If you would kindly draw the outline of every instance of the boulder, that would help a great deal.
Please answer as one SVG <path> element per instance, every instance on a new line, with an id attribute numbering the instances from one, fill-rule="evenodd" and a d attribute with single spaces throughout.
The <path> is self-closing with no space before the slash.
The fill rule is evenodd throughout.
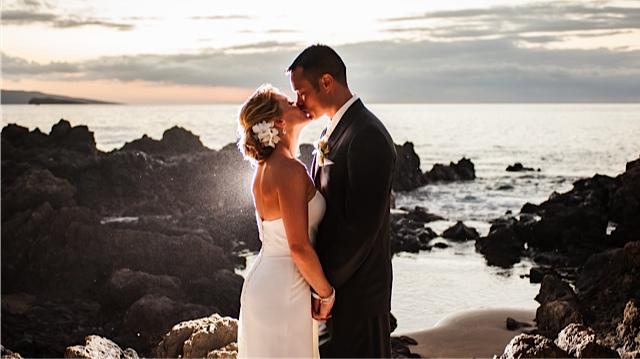
<path id="1" fill-rule="evenodd" d="M 85 338 L 85 344 L 67 347 L 64 356 L 66 358 L 83 358 L 87 359 L 104 358 L 138 359 L 139 357 L 137 353 L 134 349 L 130 348 L 123 350 L 117 344 L 110 340 L 96 335 L 90 335 Z"/>
<path id="2" fill-rule="evenodd" d="M 559 300 L 554 300 L 543 304 L 536 310 L 536 320 L 539 332 L 549 338 L 555 338 L 563 328 L 572 323 L 582 324 L 584 321 L 582 316 L 576 303 L 571 301 Z"/>
<path id="3" fill-rule="evenodd" d="M 190 302 L 217 307 L 220 315 L 238 318 L 240 307 L 240 297 L 244 281 L 243 277 L 228 269 L 220 269 L 212 277 L 199 277 L 186 282 L 185 287 L 188 294 Z"/>
<path id="4" fill-rule="evenodd" d="M 513 318 L 509 317 L 507 317 L 506 322 L 506 328 L 511 331 L 516 330 L 523 328 L 529 327 L 533 326 L 530 323 L 517 321 Z"/>
<path id="5" fill-rule="evenodd" d="M 543 278 L 538 295 L 534 299 L 543 305 L 549 302 L 558 300 L 567 301 L 577 301 L 576 294 L 570 285 L 557 276 L 553 275 L 545 275 Z"/>
<path id="6" fill-rule="evenodd" d="M 423 178 L 423 183 L 430 183 L 440 181 L 450 181 L 471 180 L 475 180 L 475 171 L 473 162 L 467 158 L 463 158 L 456 163 L 451 162 L 448 166 L 440 164 L 435 164 L 430 171 L 424 173 Z"/>
<path id="7" fill-rule="evenodd" d="M 119 151 L 141 151 L 148 154 L 166 156 L 173 156 L 185 154 L 189 154 L 206 151 L 209 151 L 202 143 L 199 137 L 191 132 L 179 126 L 175 126 L 164 131 L 163 135 L 161 140 L 155 140 L 149 137 L 145 134 L 142 138 L 126 143 Z"/>
<path id="8" fill-rule="evenodd" d="M 148 294 L 136 301 L 126 312 L 123 321 L 122 327 L 124 336 L 122 340 L 128 345 L 142 348 L 141 350 L 145 355 L 153 350 L 166 332 L 176 323 L 211 315 L 213 313 L 217 312 L 217 308 L 207 307 L 200 305 L 175 301 L 165 296 L 157 296 L 153 294 Z"/>
<path id="9" fill-rule="evenodd" d="M 568 353 L 570 356 L 578 358 L 615 358 L 619 357 L 617 352 L 600 344 L 596 341 L 596 337 L 595 333 L 592 329 L 580 324 L 572 323 L 565 327 L 559 334 L 555 342 L 558 347 Z"/>
<path id="10" fill-rule="evenodd" d="M 313 157 L 314 146 L 311 144 L 304 143 L 299 146 L 300 156 L 299 155 L 299 160 L 303 162 L 307 168 L 309 173 L 311 173 L 311 168 Z"/>
<path id="11" fill-rule="evenodd" d="M 404 207 L 400 208 L 408 212 L 405 217 L 416 222 L 421 223 L 427 223 L 439 220 L 443 220 L 444 218 L 436 214 L 430 213 L 428 209 L 424 207 L 420 206 L 416 206 L 412 209 Z"/>
<path id="12" fill-rule="evenodd" d="M 409 142 L 406 142 L 402 145 L 395 145 L 396 153 L 396 162 L 393 179 L 393 191 L 408 191 L 419 187 L 423 185 L 423 178 L 420 167 L 420 157 L 415 153 L 413 143 Z"/>
<path id="13" fill-rule="evenodd" d="M 629 242 L 624 246 L 624 257 L 625 267 L 629 270 L 640 270 L 640 241 L 635 241 Z"/>
<path id="14" fill-rule="evenodd" d="M 513 228 L 504 226 L 506 227 L 498 227 L 490 232 L 486 237 L 478 238 L 475 244 L 476 250 L 485 256 L 488 264 L 505 268 L 509 268 L 514 264 L 519 262 L 524 250 L 524 244 L 522 240 L 518 238 Z"/>
<path id="15" fill-rule="evenodd" d="M 623 352 L 640 354 L 640 306 L 638 305 L 638 301 L 632 299 L 628 301 L 625 307 L 622 321 L 617 325 L 616 332 L 618 341 L 621 345 L 621 349 Z"/>
<path id="16" fill-rule="evenodd" d="M 3 188 L 2 205 L 2 213 L 3 219 L 8 217 L 17 212 L 34 208 L 46 202 L 50 203 L 52 207 L 57 208 L 74 205 L 74 196 L 77 189 L 68 181 L 54 176 L 49 170 L 45 169 L 32 168 L 17 179 L 14 182 L 9 188 Z"/>
<path id="17" fill-rule="evenodd" d="M 201 142 L 199 137 L 190 131 L 178 126 L 174 126 L 164 131 L 161 141 L 164 145 L 168 152 L 180 154 L 197 152 L 206 151 L 207 149 Z"/>
<path id="18" fill-rule="evenodd" d="M 6 348 L 2 345 L 0 343 L 0 354 L 3 359 L 22 359 L 23 357 L 18 353 L 12 351 Z"/>
<path id="19" fill-rule="evenodd" d="M 58 123 L 52 126 L 49 138 L 53 145 L 75 151 L 89 154 L 93 154 L 97 153 L 96 144 L 93 132 L 89 131 L 88 126 L 82 125 L 72 127 L 69 122 L 61 118 Z"/>
<path id="20" fill-rule="evenodd" d="M 610 207 L 610 214 L 611 220 L 617 223 L 616 229 L 611 235 L 618 244 L 623 244 L 629 241 L 635 241 L 640 239 L 640 158 L 627 163 L 625 172 L 619 176 L 620 185 L 612 195 Z"/>
<path id="21" fill-rule="evenodd" d="M 182 289 L 182 282 L 179 278 L 167 275 L 155 275 L 140 271 L 135 271 L 128 268 L 122 268 L 112 273 L 105 287 L 103 297 L 107 307 L 122 310 L 130 307 L 135 301 L 148 294 L 152 294 L 160 296 L 165 296 L 174 300 L 185 300 L 185 294 Z"/>
<path id="22" fill-rule="evenodd" d="M 521 162 L 517 162 L 513 165 L 509 165 L 506 169 L 506 171 L 511 172 L 534 171 L 535 171 L 535 169 L 530 167 L 524 167 Z M 540 169 L 537 170 L 540 171 Z"/>
<path id="23" fill-rule="evenodd" d="M 477 239 L 479 235 L 476 229 L 471 227 L 466 226 L 462 221 L 458 221 L 455 225 L 447 229 L 442 233 L 442 237 L 453 240 L 460 241 L 464 241 L 468 240 Z"/>
<path id="24" fill-rule="evenodd" d="M 207 317 L 181 322 L 172 326 L 170 330 L 166 332 L 156 347 L 154 352 L 154 356 L 160 358 L 193 357 L 203 357 L 212 351 L 224 349 L 230 351 L 234 348 L 228 346 L 237 342 L 237 332 L 238 324 L 237 320 L 215 314 L 213 314 Z"/>
<path id="25" fill-rule="evenodd" d="M 553 268 L 549 267 L 531 267 L 529 273 L 529 278 L 531 283 L 541 283 L 544 278 L 546 275 L 550 275 L 559 277 L 559 275 Z"/>
<path id="26" fill-rule="evenodd" d="M 567 358 L 568 354 L 557 346 L 553 341 L 540 335 L 521 334 L 514 337 L 506 346 L 503 353 L 499 359 L 537 358 Z"/>
<path id="27" fill-rule="evenodd" d="M 237 358 L 238 351 L 238 347 L 237 343 L 231 343 L 224 347 L 224 348 L 213 350 L 208 353 L 206 357 L 208 359 L 233 359 Z"/>

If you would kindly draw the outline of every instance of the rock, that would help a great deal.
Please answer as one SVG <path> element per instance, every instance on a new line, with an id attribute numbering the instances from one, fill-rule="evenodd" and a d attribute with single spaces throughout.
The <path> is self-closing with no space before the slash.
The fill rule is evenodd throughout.
<path id="1" fill-rule="evenodd" d="M 237 332 L 238 324 L 237 320 L 215 314 L 210 316 L 182 322 L 175 325 L 165 334 L 155 349 L 154 356 L 160 358 L 193 357 L 203 357 L 212 351 L 217 350 L 224 349 L 224 351 L 237 351 L 237 346 L 233 347 L 237 339 Z"/>
<path id="2" fill-rule="evenodd" d="M 433 248 L 434 247 L 442 249 L 450 247 L 449 246 L 448 244 L 441 242 L 437 242 L 433 244 Z"/>
<path id="3" fill-rule="evenodd" d="M 394 253 L 404 251 L 413 253 L 417 253 L 421 250 L 430 250 L 429 242 L 438 235 L 432 229 L 424 226 L 424 223 L 415 221 L 409 217 L 405 212 L 400 213 L 393 213 L 390 220 L 391 231 L 390 236 L 392 251 Z M 418 216 L 425 214 L 418 209 L 418 211 Z"/>
<path id="4" fill-rule="evenodd" d="M 23 357 L 18 353 L 12 351 L 6 348 L 2 345 L 0 345 L 0 354 L 3 359 L 22 359 Z"/>
<path id="5" fill-rule="evenodd" d="M 304 143 L 299 146 L 300 155 L 299 158 L 305 165 L 309 171 L 307 172 L 311 173 L 311 167 L 313 159 L 313 156 L 314 146 L 311 144 Z"/>
<path id="6" fill-rule="evenodd" d="M 71 150 L 88 154 L 94 154 L 97 152 L 95 139 L 93 132 L 89 131 L 87 126 L 82 125 L 71 127 L 70 123 L 62 118 L 57 124 L 53 125 L 49 137 L 54 145 Z"/>
<path id="7" fill-rule="evenodd" d="M 183 349 L 183 356 L 189 358 L 202 357 L 206 356 L 212 350 L 226 349 L 225 347 L 232 342 L 237 341 L 237 326 L 232 326 L 228 324 L 224 325 L 208 326 L 197 330 L 185 341 Z M 235 323 L 235 321 L 229 321 L 227 322 Z"/>
<path id="8" fill-rule="evenodd" d="M 176 277 L 165 275 L 154 275 L 140 271 L 134 271 L 127 268 L 122 268 L 112 273 L 105 288 L 103 297 L 108 304 L 107 307 L 123 310 L 129 307 L 136 301 L 147 294 L 152 294 L 160 296 L 165 296 L 174 300 L 185 300 L 185 295 L 182 289 L 182 281 Z"/>
<path id="9" fill-rule="evenodd" d="M 397 327 L 398 326 L 397 322 L 397 318 L 391 313 L 390 314 L 390 333 L 393 333 Z"/>
<path id="10" fill-rule="evenodd" d="M 505 268 L 509 268 L 514 264 L 519 262 L 524 250 L 524 243 L 518 237 L 512 227 L 499 227 L 491 232 L 486 237 L 478 238 L 475 244 L 475 249 L 485 256 L 488 264 Z"/>
<path id="11" fill-rule="evenodd" d="M 419 223 L 427 223 L 439 220 L 443 220 L 444 218 L 438 215 L 429 212 L 427 208 L 419 206 L 415 206 L 414 209 L 402 208 L 401 209 L 405 210 L 409 213 L 405 217 Z"/>
<path id="12" fill-rule="evenodd" d="M 569 355 L 561 349 L 557 347 L 553 341 L 540 335 L 520 334 L 512 339 L 507 345 L 500 359 L 534 358 L 565 358 Z"/>
<path id="13" fill-rule="evenodd" d="M 532 267 L 529 273 L 530 283 L 541 283 L 545 275 L 559 276 L 557 272 L 552 268 L 546 267 Z"/>
<path id="14" fill-rule="evenodd" d="M 623 351 L 629 353 L 640 353 L 640 309 L 637 301 L 632 299 L 628 301 L 625 307 L 622 320 L 618 325 L 616 329 L 617 338 Z"/>
<path id="15" fill-rule="evenodd" d="M 160 141 L 149 138 L 145 133 L 142 138 L 126 143 L 119 151 L 141 151 L 148 154 L 157 155 L 174 156 L 209 151 L 202 143 L 199 137 L 187 130 L 179 126 L 175 126 L 164 131 L 162 138 Z"/>
<path id="16" fill-rule="evenodd" d="M 629 242 L 624 246 L 624 257 L 625 265 L 628 270 L 640 270 L 640 241 L 635 241 Z"/>
<path id="17" fill-rule="evenodd" d="M 396 152 L 397 156 L 393 179 L 393 191 L 408 191 L 419 187 L 423 185 L 423 179 L 420 167 L 420 159 L 415 152 L 413 143 L 409 142 L 406 142 L 402 145 L 395 145 Z"/>
<path id="18" fill-rule="evenodd" d="M 618 224 L 616 230 L 612 233 L 612 237 L 619 246 L 629 241 L 637 241 L 640 237 L 640 158 L 627 163 L 625 172 L 618 177 L 620 185 L 612 195 L 609 212 L 612 221 Z"/>
<path id="19" fill-rule="evenodd" d="M 143 348 L 144 353 L 151 351 L 162 337 L 175 323 L 207 316 L 217 311 L 217 309 L 200 305 L 175 301 L 165 296 L 157 296 L 152 294 L 148 294 L 136 301 L 126 312 L 123 321 L 123 331 L 127 335 L 126 339 L 132 341 L 129 345 Z"/>
<path id="20" fill-rule="evenodd" d="M 3 189 L 2 208 L 2 213 L 3 219 L 8 217 L 17 212 L 34 208 L 46 202 L 50 203 L 52 207 L 57 208 L 64 206 L 70 206 L 74 204 L 74 195 L 77 189 L 70 183 L 67 180 L 55 177 L 51 172 L 45 169 L 34 169 L 29 170 L 21 176 L 7 189 Z"/>
<path id="21" fill-rule="evenodd" d="M 549 302 L 558 300 L 567 301 L 576 301 L 577 299 L 576 295 L 570 285 L 555 275 L 545 275 L 543 278 L 538 295 L 534 299 L 541 304 L 545 304 Z"/>
<path id="22" fill-rule="evenodd" d="M 522 206 L 520 213 L 537 213 L 539 209 L 539 206 L 528 202 Z"/>
<path id="23" fill-rule="evenodd" d="M 206 151 L 207 149 L 200 140 L 199 136 L 194 135 L 193 133 L 179 126 L 176 126 L 164 131 L 161 141 L 167 149 L 170 152 L 181 154 Z"/>
<path id="24" fill-rule="evenodd" d="M 224 316 L 238 317 L 240 308 L 240 297 L 242 288 L 244 281 L 243 277 L 228 269 L 221 269 L 215 273 L 212 277 L 201 277 L 188 281 L 185 286 L 191 302 L 210 306 L 214 306 L 219 309 L 218 313 Z"/>
<path id="25" fill-rule="evenodd" d="M 15 351 L 28 358 L 39 357 L 52 357 L 59 358 L 63 357 L 66 349 L 71 343 L 82 343 L 88 332 L 90 333 L 106 337 L 106 332 L 100 321 L 102 320 L 99 303 L 91 302 L 78 298 L 60 299 L 39 296 L 27 303 L 23 302 L 21 310 L 12 312 L 5 309 L 5 297 L 3 293 L 2 304 L 2 340 L 4 345 L 9 345 Z M 14 298 L 10 298 L 8 302 L 14 302 Z"/>
<path id="26" fill-rule="evenodd" d="M 595 333 L 592 329 L 580 324 L 572 323 L 567 326 L 559 333 L 555 343 L 558 347 L 568 353 L 570 356 L 578 358 L 615 358 L 619 357 L 617 352 L 601 345 L 597 343 Z"/>
<path id="27" fill-rule="evenodd" d="M 454 225 L 443 232 L 442 237 L 449 239 L 460 241 L 464 241 L 478 238 L 479 236 L 478 232 L 474 228 L 465 226 L 463 222 L 459 221 Z"/>
<path id="28" fill-rule="evenodd" d="M 535 171 L 535 169 L 530 167 L 524 167 L 522 164 L 522 163 L 517 162 L 513 165 L 509 165 L 506 169 L 506 171 L 511 172 L 531 171 Z M 540 169 L 537 170 L 540 171 Z"/>
<path id="29" fill-rule="evenodd" d="M 506 320 L 506 328 L 511 331 L 520 329 L 526 327 L 531 327 L 531 324 L 524 322 L 520 322 L 514 319 L 515 318 L 508 317 Z"/>
<path id="30" fill-rule="evenodd" d="M 583 317 L 578 308 L 576 303 L 574 302 L 562 300 L 554 300 L 543 304 L 536 310 L 536 320 L 539 333 L 540 333 L 550 338 L 556 337 L 560 331 L 568 325 L 572 323 L 583 324 Z"/>
<path id="31" fill-rule="evenodd" d="M 224 347 L 225 348 L 213 350 L 208 353 L 206 357 L 207 359 L 211 358 L 218 359 L 233 359 L 237 358 L 238 348 L 237 343 L 231 343 Z"/>
<path id="32" fill-rule="evenodd" d="M 448 166 L 440 164 L 435 164 L 430 171 L 423 174 L 423 183 L 429 183 L 439 181 L 450 181 L 471 180 L 475 180 L 475 175 L 474 164 L 468 158 L 463 158 L 456 163 L 451 162 Z"/>
<path id="33" fill-rule="evenodd" d="M 67 347 L 64 356 L 66 358 L 84 358 L 88 359 L 103 358 L 111 358 L 134 359 L 139 358 L 137 352 L 131 348 L 127 348 L 126 350 L 122 350 L 117 344 L 110 340 L 96 335 L 90 335 L 85 338 L 85 344 Z"/>
<path id="34" fill-rule="evenodd" d="M 391 349 L 391 353 L 393 358 L 405 358 L 420 357 L 410 351 L 409 345 L 416 345 L 411 343 L 418 343 L 414 339 L 405 336 L 397 337 L 390 337 Z"/>

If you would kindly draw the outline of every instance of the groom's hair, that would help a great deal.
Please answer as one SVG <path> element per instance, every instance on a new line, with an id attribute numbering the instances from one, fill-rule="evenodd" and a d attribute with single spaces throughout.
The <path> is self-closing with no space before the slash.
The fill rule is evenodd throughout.
<path id="1" fill-rule="evenodd" d="M 312 85 L 317 90 L 319 90 L 319 80 L 323 74 L 330 74 L 336 81 L 347 87 L 346 66 L 340 57 L 333 49 L 328 46 L 320 44 L 316 44 L 308 47 L 301 52 L 292 63 L 286 71 L 291 73 L 295 68 L 300 67 L 304 70 L 303 75 Z"/>

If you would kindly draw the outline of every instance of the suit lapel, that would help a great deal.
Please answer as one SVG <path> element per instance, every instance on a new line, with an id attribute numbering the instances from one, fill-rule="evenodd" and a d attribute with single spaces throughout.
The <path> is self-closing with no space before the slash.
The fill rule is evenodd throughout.
<path id="1" fill-rule="evenodd" d="M 362 100 L 358 99 L 349 107 L 340 120 L 336 127 L 331 134 L 328 140 L 329 148 L 330 152 L 334 148 L 347 129 L 353 121 L 354 116 L 361 107 L 363 107 Z"/>

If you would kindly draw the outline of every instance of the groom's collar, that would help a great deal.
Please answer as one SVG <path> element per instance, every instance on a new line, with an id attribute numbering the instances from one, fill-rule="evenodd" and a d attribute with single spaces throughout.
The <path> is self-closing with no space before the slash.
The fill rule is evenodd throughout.
<path id="1" fill-rule="evenodd" d="M 341 119 L 344 115 L 346 111 L 350 108 L 350 106 L 358 100 L 358 96 L 354 93 L 351 98 L 345 102 L 331 118 L 327 126 L 327 136 L 330 136 L 333 131 L 337 126 Z"/>

